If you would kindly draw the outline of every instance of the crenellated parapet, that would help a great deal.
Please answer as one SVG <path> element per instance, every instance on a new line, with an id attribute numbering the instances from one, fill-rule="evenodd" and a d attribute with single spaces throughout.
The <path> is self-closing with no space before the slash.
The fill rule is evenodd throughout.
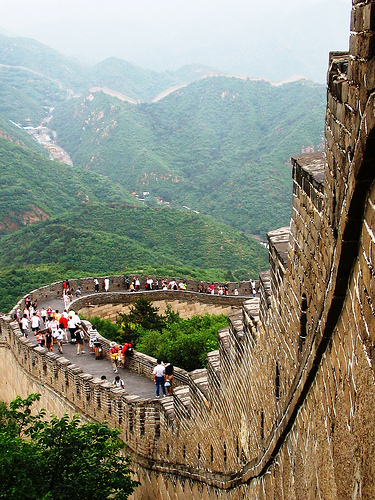
<path id="1" fill-rule="evenodd" d="M 78 411 L 88 419 L 107 420 L 113 427 L 118 427 L 132 457 L 133 467 L 141 484 L 133 498 L 171 498 L 195 499 L 290 498 L 371 499 L 375 497 L 375 421 L 373 409 L 375 401 L 375 67 L 375 0 L 353 0 L 350 52 L 330 53 L 326 117 L 326 152 L 293 157 L 293 203 L 290 226 L 268 233 L 270 270 L 260 274 L 256 298 L 244 293 L 230 317 L 228 328 L 218 331 L 219 349 L 207 356 L 207 369 L 189 373 L 181 371 L 173 396 L 160 400 L 146 400 L 115 389 L 87 374 L 65 359 L 32 346 L 20 333 L 10 317 L 1 318 L 0 371 L 12 374 L 3 388 L 13 394 L 21 380 L 44 391 L 44 401 Z M 125 299 L 120 290 L 123 277 L 119 277 L 110 293 L 84 297 L 75 303 L 76 309 L 116 307 Z M 149 376 L 154 360 L 134 357 L 133 368 Z M 59 284 L 32 292 L 39 295 L 58 292 Z M 79 282 L 82 288 L 92 286 L 92 278 Z M 164 300 L 180 301 L 180 295 L 167 295 Z M 191 302 L 198 299 L 190 289 Z"/>

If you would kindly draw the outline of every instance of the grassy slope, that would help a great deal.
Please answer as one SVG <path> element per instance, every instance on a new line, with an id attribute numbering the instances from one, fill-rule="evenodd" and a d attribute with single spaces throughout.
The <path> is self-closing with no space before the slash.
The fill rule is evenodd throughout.
<path id="1" fill-rule="evenodd" d="M 113 272 L 123 269 L 139 269 L 143 267 L 168 268 L 179 267 L 221 270 L 221 274 L 230 269 L 237 277 L 245 279 L 255 275 L 267 266 L 266 250 L 252 239 L 227 226 L 217 223 L 209 218 L 186 212 L 169 209 L 159 209 L 139 208 L 117 205 L 90 204 L 49 220 L 28 226 L 1 238 L 1 244 L 6 250 L 0 257 L 0 266 L 5 267 L 13 265 L 21 266 L 48 263 L 57 263 L 90 273 Z"/>

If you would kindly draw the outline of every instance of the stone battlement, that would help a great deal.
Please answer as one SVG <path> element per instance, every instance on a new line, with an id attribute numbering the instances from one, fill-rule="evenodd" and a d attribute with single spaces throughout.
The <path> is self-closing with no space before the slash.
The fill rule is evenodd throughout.
<path id="1" fill-rule="evenodd" d="M 207 369 L 183 374 L 174 395 L 161 401 L 143 400 L 107 386 L 78 370 L 66 360 L 28 345 L 9 316 L 1 319 L 1 374 L 6 383 L 2 390 L 8 396 L 25 393 L 25 386 L 43 394 L 43 403 L 51 408 L 77 410 L 88 419 L 101 420 L 106 418 L 112 426 L 118 427 L 132 457 L 132 466 L 141 484 L 132 498 L 237 499 L 301 498 L 372 499 L 375 495 L 375 421 L 373 409 L 375 402 L 375 46 L 375 0 L 353 1 L 349 53 L 332 53 L 330 57 L 325 131 L 326 153 L 293 157 L 293 203 L 290 227 L 269 232 L 270 271 L 260 274 L 258 298 L 245 297 L 230 317 L 229 327 L 218 332 L 220 348 L 208 355 Z M 108 305 L 116 304 L 119 297 L 108 293 Z M 94 307 L 106 306 L 102 295 Z M 85 297 L 77 306 L 85 308 Z"/>
<path id="2" fill-rule="evenodd" d="M 60 281 L 43 287 L 30 291 L 28 295 L 33 300 L 37 300 L 40 302 L 44 302 L 62 297 L 62 282 Z M 252 287 L 250 281 L 242 281 L 240 282 L 214 283 L 216 288 L 227 284 L 228 288 L 229 296 L 234 297 L 234 290 L 237 289 L 238 295 L 244 297 L 252 295 Z M 68 280 L 73 291 L 80 288 L 83 294 L 89 294 L 94 292 L 94 277 L 89 277 L 85 278 L 75 279 Z M 110 285 L 109 290 L 111 293 L 122 292 L 127 292 L 126 276 L 122 275 L 117 275 L 113 276 L 108 276 L 110 279 Z M 200 280 L 180 280 L 185 282 L 187 289 L 181 292 L 198 292 Z M 145 292 L 145 283 L 148 278 L 153 278 L 154 281 L 159 280 L 159 289 L 154 291 L 160 293 L 164 291 L 160 289 L 160 277 L 152 276 L 142 276 L 138 275 L 141 285 L 140 292 Z M 100 285 L 99 292 L 104 292 L 104 279 L 106 277 L 98 277 Z M 214 304 L 216 299 L 220 300 L 224 296 L 219 296 L 216 291 L 213 301 Z M 24 307 L 24 301 L 21 301 L 20 304 L 15 305 L 11 312 L 19 306 Z M 203 281 L 204 290 L 211 282 Z M 255 280 L 257 290 L 259 286 L 259 281 Z M 129 299 L 126 300 L 129 304 L 133 299 Z M 171 295 L 172 290 L 165 291 Z M 202 296 L 206 296 L 210 294 L 203 293 Z M 153 291 L 146 291 L 149 293 Z"/>

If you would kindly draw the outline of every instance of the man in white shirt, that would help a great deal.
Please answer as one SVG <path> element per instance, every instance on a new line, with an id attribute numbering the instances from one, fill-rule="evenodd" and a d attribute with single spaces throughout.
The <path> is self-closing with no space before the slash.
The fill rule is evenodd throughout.
<path id="1" fill-rule="evenodd" d="M 164 386 L 165 378 L 165 366 L 162 364 L 160 359 L 157 360 L 157 364 L 155 367 L 153 371 L 153 376 L 154 382 L 156 386 L 156 397 L 159 398 L 160 396 L 160 384 L 161 386 L 164 398 L 166 396 L 165 385 Z"/>
<path id="2" fill-rule="evenodd" d="M 26 314 L 23 314 L 23 316 L 20 323 L 21 329 L 23 334 L 27 339 L 28 335 L 29 325 L 29 321 Z"/>
<path id="3" fill-rule="evenodd" d="M 34 334 L 36 335 L 38 332 L 40 324 L 40 320 L 39 316 L 35 313 L 34 313 L 31 320 L 31 328 Z"/>

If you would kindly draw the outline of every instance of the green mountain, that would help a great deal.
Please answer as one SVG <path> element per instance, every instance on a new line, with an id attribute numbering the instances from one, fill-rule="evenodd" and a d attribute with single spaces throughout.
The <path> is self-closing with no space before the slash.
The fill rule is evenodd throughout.
<path id="1" fill-rule="evenodd" d="M 267 82 L 225 77 L 202 78 L 211 73 L 206 67 L 188 66 L 174 72 L 159 73 L 141 69 L 113 57 L 90 68 L 32 40 L 0 36 L 0 234 L 0 308 L 5 310 L 30 289 L 60 279 L 99 274 L 139 272 L 218 280 L 253 278 L 267 266 L 267 251 L 247 233 L 264 236 L 266 231 L 289 223 L 291 203 L 290 154 L 321 147 L 324 121 L 325 89 L 306 80 L 274 87 Z M 48 160 L 38 144 L 14 123 L 39 125 L 51 111 L 54 117 L 46 126 L 57 132 L 58 143 L 72 156 L 74 167 Z M 150 192 L 145 201 L 149 206 L 168 203 L 171 208 L 147 208 L 128 192 Z M 141 103 L 131 105 L 125 98 Z"/>
<path id="2" fill-rule="evenodd" d="M 210 68 L 200 65 L 187 65 L 174 72 L 166 71 L 160 72 L 144 69 L 115 57 L 109 58 L 91 67 L 86 66 L 71 58 L 67 57 L 55 50 L 34 40 L 20 37 L 7 37 L 0 34 L 0 84 L 7 84 L 20 90 L 30 97 L 35 97 L 40 92 L 40 101 L 47 100 L 49 106 L 54 106 L 55 102 L 75 94 L 86 92 L 92 87 L 104 87 L 123 94 L 137 101 L 147 102 L 153 99 L 160 93 L 172 87 L 190 83 L 214 72 Z M 2 100 L 0 95 L 0 104 Z"/>
<path id="3" fill-rule="evenodd" d="M 138 102 L 150 102 L 162 92 L 179 85 L 183 84 L 187 84 L 199 79 L 213 71 L 208 68 L 198 65 L 191 65 L 185 66 L 174 72 L 165 71 L 159 72 L 144 69 L 117 58 L 113 57 L 103 61 L 91 68 L 87 75 L 87 80 L 89 83 L 89 87 L 105 87 L 122 93 Z"/>
<path id="4" fill-rule="evenodd" d="M 198 279 L 246 279 L 257 276 L 259 271 L 267 267 L 267 251 L 252 238 L 212 219 L 195 213 L 167 208 L 150 209 L 143 205 L 121 186 L 99 174 L 52 161 L 26 147 L 0 137 L 0 163 L 2 167 L 0 178 L 1 196 L 0 209 L 0 310 L 7 311 L 18 299 L 29 290 L 56 280 L 97 274 L 147 272 L 170 276 L 192 277 Z"/>
<path id="5" fill-rule="evenodd" d="M 28 224 L 77 208 L 83 204 L 91 202 L 120 202 L 132 205 L 140 203 L 122 187 L 114 182 L 110 182 L 104 177 L 93 172 L 86 172 L 61 163 L 52 161 L 39 154 L 6 139 L 0 137 L 0 163 L 1 167 L 0 184 L 1 193 L 0 204 L 0 234 L 11 231 Z"/>
<path id="6" fill-rule="evenodd" d="M 7 37 L 0 34 L 0 64 L 30 70 L 45 78 L 52 79 L 69 88 L 80 89 L 84 89 L 84 75 L 87 70 L 81 63 L 71 58 L 65 56 L 59 52 L 35 40 L 22 37 Z"/>
<path id="7" fill-rule="evenodd" d="M 58 131 L 59 141 L 72 157 L 75 164 L 100 173 L 119 182 L 132 192 L 149 191 L 152 196 L 162 198 L 176 207 L 187 206 L 247 232 L 262 235 L 269 230 L 289 223 L 291 204 L 290 154 L 299 154 L 305 148 L 322 148 L 323 138 L 325 88 L 304 80 L 276 87 L 264 81 L 253 81 L 224 77 L 211 77 L 192 83 L 157 102 L 135 106 L 101 93 L 91 94 L 81 99 L 75 99 L 56 109 L 51 125 Z"/>
<path id="8" fill-rule="evenodd" d="M 269 229 L 289 224 L 291 205 L 290 155 L 322 148 L 325 105 L 325 87 L 305 80 L 274 87 L 268 82 L 225 77 L 201 78 L 210 71 L 206 67 L 189 66 L 172 73 L 144 70 L 115 58 L 108 59 L 90 69 L 32 40 L 0 37 L 0 131 L 2 118 L 24 124 L 27 118 L 35 125 L 40 123 L 49 108 L 55 107 L 50 127 L 57 131 L 58 142 L 71 156 L 75 166 L 99 173 L 122 185 L 131 192 L 151 192 L 148 203 L 155 204 L 158 197 L 176 207 L 187 206 L 247 232 L 263 237 Z M 136 105 L 120 100 L 127 97 L 143 103 Z M 155 102 L 148 102 L 162 91 L 165 97 Z"/>
<path id="9" fill-rule="evenodd" d="M 131 207 L 122 205 L 88 204 L 54 218 L 27 226 L 1 238 L 2 247 L 8 250 L 0 255 L 0 267 L 48 264 L 59 264 L 91 273 L 106 273 L 129 269 L 138 269 L 146 267 L 163 268 L 213 269 L 230 271 L 239 278 L 248 279 L 266 267 L 266 250 L 252 238 L 240 233 L 234 229 L 214 221 L 210 218 L 189 212 L 175 210 L 166 208 L 152 209 L 145 207 Z"/>

